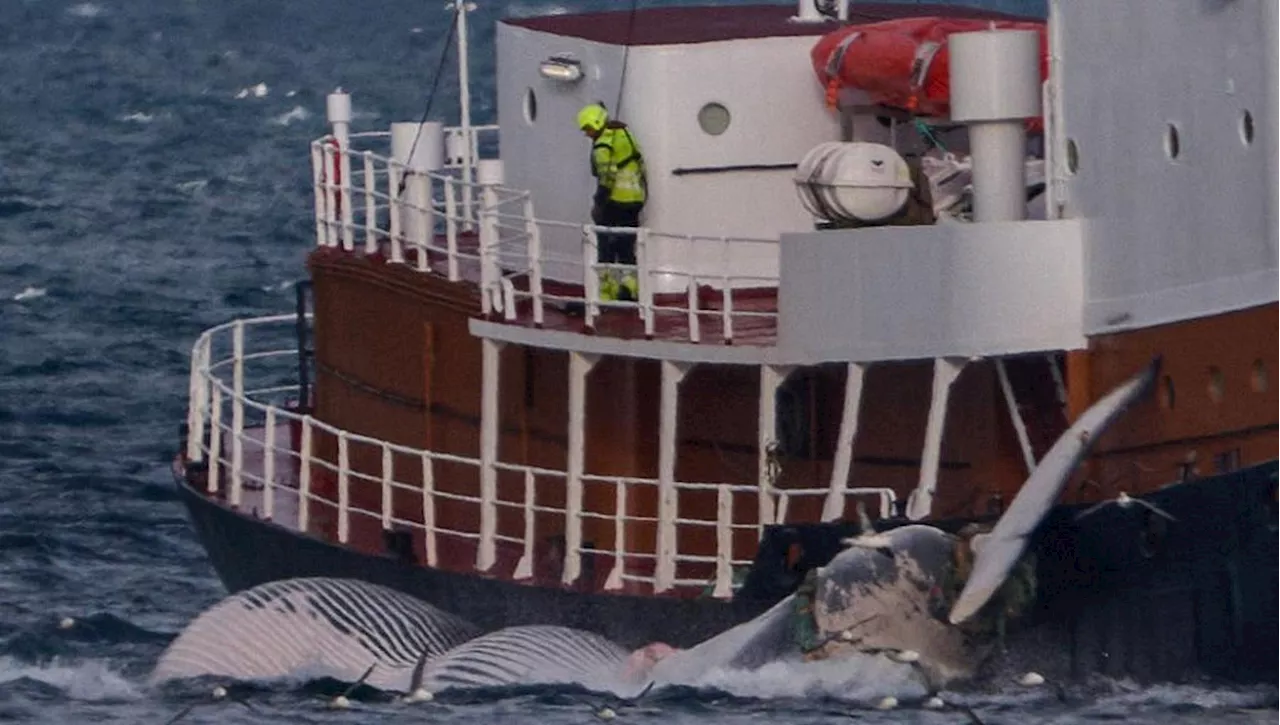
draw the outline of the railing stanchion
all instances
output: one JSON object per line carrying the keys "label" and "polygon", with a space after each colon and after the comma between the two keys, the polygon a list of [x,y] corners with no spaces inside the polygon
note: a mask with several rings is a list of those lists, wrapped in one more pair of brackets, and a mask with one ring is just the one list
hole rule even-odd
{"label": "railing stanchion", "polygon": [[349,536],[349,515],[350,501],[349,478],[350,469],[348,433],[341,429],[338,433],[338,542],[344,544],[348,542]]}
{"label": "railing stanchion", "polygon": [[314,420],[309,414],[302,418],[299,449],[297,453],[299,460],[299,488],[297,512],[297,527],[299,532],[307,534],[309,523],[309,513],[311,493],[311,454]]}
{"label": "railing stanchion", "polygon": [[363,192],[365,199],[364,224],[365,230],[365,252],[370,255],[378,252],[377,227],[377,210],[376,205],[377,187],[373,152],[366,151],[362,153],[363,165]]}
{"label": "railing stanchion", "polygon": [[625,572],[626,539],[627,501],[627,485],[624,479],[618,479],[615,483],[614,550],[614,565],[604,585],[604,590],[615,591],[621,589],[623,585],[623,576]]}
{"label": "railing stanchion", "polygon": [[690,341],[696,343],[701,341],[699,324],[698,285],[697,277],[691,274],[688,278],[687,288],[686,292],[687,296],[688,325]]}
{"label": "railing stanchion", "polygon": [[655,284],[655,276],[652,271],[649,244],[649,231],[647,227],[637,229],[636,244],[638,295],[645,336],[651,339],[655,334],[655,317],[653,284]]}
{"label": "railing stanchion", "polygon": [[205,401],[208,389],[208,382],[204,378],[203,343],[198,341],[192,350],[188,408],[188,434],[186,454],[187,461],[203,461]]}
{"label": "railing stanchion", "polygon": [[327,215],[325,168],[326,161],[324,151],[325,142],[323,140],[311,143],[311,152],[313,171],[314,210],[316,235],[316,243],[319,248],[329,246],[328,240]]}
{"label": "railing stanchion", "polygon": [[384,531],[392,530],[394,504],[393,495],[394,467],[394,460],[392,450],[388,444],[383,442],[381,464],[382,471],[381,484],[381,523]]}
{"label": "railing stanchion", "polygon": [[535,325],[540,326],[544,323],[544,310],[542,268],[542,253],[540,233],[540,229],[534,216],[532,199],[526,195],[524,202],[524,213],[526,224],[527,246],[529,265],[529,291],[532,299],[533,319]]}
{"label": "railing stanchion", "polygon": [[263,517],[268,520],[274,520],[276,457],[276,407],[267,405],[265,413],[265,422],[263,458]]}
{"label": "railing stanchion", "polygon": [[536,536],[535,525],[535,501],[536,495],[535,476],[531,468],[526,468],[524,472],[524,492],[523,511],[524,517],[523,550],[521,558],[518,562],[513,575],[515,580],[523,580],[532,578],[534,553]]}
{"label": "railing stanchion", "polygon": [[435,506],[433,460],[430,453],[424,450],[421,454],[422,478],[422,497],[424,540],[425,555],[428,566],[437,567],[438,559],[436,541]]}
{"label": "railing stanchion", "polygon": [[232,420],[231,487],[229,502],[232,507],[238,508],[241,504],[243,484],[244,409],[244,373],[245,333],[243,320],[237,320],[233,326],[233,369]]}
{"label": "railing stanchion", "polygon": [[455,180],[448,178],[443,182],[445,203],[445,231],[447,250],[447,259],[448,279],[453,282],[460,281],[458,253],[458,216]]}
{"label": "railing stanchion", "polygon": [[402,203],[399,194],[399,187],[402,171],[399,165],[393,160],[388,160],[387,166],[389,224],[389,240],[393,257],[398,253],[403,257],[403,242],[404,236],[402,228],[401,209]]}
{"label": "railing stanchion", "polygon": [[212,385],[210,448],[209,453],[207,490],[211,494],[219,491],[219,478],[221,471],[222,409],[222,394],[220,385]]}
{"label": "railing stanchion", "polygon": [[598,258],[598,241],[597,228],[592,225],[583,225],[583,285],[585,300],[585,326],[594,327],[595,319],[600,315],[600,280],[597,272]]}
{"label": "railing stanchion", "polygon": [[732,565],[733,543],[733,496],[729,484],[718,485],[716,535],[717,533],[716,570],[713,597],[723,599],[733,598],[733,572]]}

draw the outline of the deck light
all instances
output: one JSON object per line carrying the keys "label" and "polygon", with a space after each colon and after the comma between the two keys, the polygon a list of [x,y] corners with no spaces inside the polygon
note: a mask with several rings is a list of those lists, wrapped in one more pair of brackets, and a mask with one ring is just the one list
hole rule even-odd
{"label": "deck light", "polygon": [[566,83],[574,83],[582,78],[583,73],[580,61],[566,56],[553,56],[540,63],[539,72],[541,76],[550,80]]}

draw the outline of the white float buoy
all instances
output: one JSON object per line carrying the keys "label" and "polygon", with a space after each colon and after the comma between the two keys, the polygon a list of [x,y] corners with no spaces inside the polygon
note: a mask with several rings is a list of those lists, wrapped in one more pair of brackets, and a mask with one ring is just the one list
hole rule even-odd
{"label": "white float buoy", "polygon": [[227,695],[227,691],[224,687],[220,686],[215,686],[212,691],[212,697],[216,700],[224,699]]}
{"label": "white float buoy", "polygon": [[900,650],[902,651],[890,652],[889,655],[890,659],[899,663],[913,663],[919,661],[920,655],[917,651],[911,650]]}
{"label": "white float buoy", "polygon": [[332,699],[330,706],[335,709],[346,709],[350,707],[350,701],[346,696],[340,695]]}
{"label": "white float buoy", "polygon": [[612,720],[617,717],[617,713],[612,708],[605,706],[595,713],[597,717],[603,720]]}
{"label": "white float buoy", "polygon": [[926,709],[935,710],[945,707],[945,703],[939,696],[933,696],[924,701],[923,706]]}
{"label": "white float buoy", "polygon": [[75,620],[71,617],[63,617],[60,621],[58,627],[62,630],[67,630],[72,628],[75,624]]}
{"label": "white float buoy", "polygon": [[899,702],[897,698],[893,696],[886,696],[877,703],[876,708],[882,710],[890,710],[894,709],[898,706]]}
{"label": "white float buoy", "polygon": [[422,702],[431,702],[435,696],[424,688],[419,687],[404,698],[405,702],[413,703]]}

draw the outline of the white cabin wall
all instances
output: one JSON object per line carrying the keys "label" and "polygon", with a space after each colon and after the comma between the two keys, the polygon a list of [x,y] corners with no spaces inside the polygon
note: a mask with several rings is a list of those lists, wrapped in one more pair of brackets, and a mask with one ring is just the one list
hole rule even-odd
{"label": "white cabin wall", "polygon": [[[1078,148],[1079,170],[1067,180],[1066,216],[1086,219],[1087,279],[1085,325],[1090,334],[1149,326],[1276,301],[1277,247],[1275,224],[1275,119],[1267,95],[1276,85],[1276,57],[1268,35],[1274,33],[1276,0],[1058,0],[1053,8],[1061,39],[1062,134]],[[1171,160],[1166,149],[1168,124],[1177,126],[1180,154]],[[1251,145],[1242,140],[1242,115],[1251,112],[1255,134]]]}
{"label": "white cabin wall", "polygon": [[[818,36],[725,41],[682,46],[636,46],[630,51],[621,114],[643,148],[648,169],[650,196],[642,223],[664,233],[776,239],[780,232],[811,230],[812,221],[799,202],[792,180],[793,169],[673,175],[675,169],[740,165],[794,164],[817,142],[840,139],[839,117],[823,106],[823,92],[812,72],[808,53]],[[586,103],[603,99],[611,109],[616,105],[623,48],[500,24],[497,36],[498,113],[507,186],[531,189],[538,217],[580,224],[587,222],[594,182],[588,167],[589,142],[575,126],[576,112]],[[727,252],[720,244],[699,244],[695,255],[685,242],[656,237],[651,248],[655,263],[719,274],[728,267],[733,274],[777,277],[777,253],[775,245],[748,244]],[[583,62],[585,77],[574,85],[554,83],[538,76],[538,62],[555,54],[568,52]],[[710,137],[700,129],[696,115],[703,104],[715,101],[727,106],[732,120],[723,136]],[[577,257],[581,235],[572,229],[543,230],[543,247],[552,255]],[[537,119],[529,125],[524,114],[526,90],[532,88],[537,96]],[[581,273],[564,264],[548,276],[566,278]],[[683,280],[671,278],[669,289],[682,288]]]}

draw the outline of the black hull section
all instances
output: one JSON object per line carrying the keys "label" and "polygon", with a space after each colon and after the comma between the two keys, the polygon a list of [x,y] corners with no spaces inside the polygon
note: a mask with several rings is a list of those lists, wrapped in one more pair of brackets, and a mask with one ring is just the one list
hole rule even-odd
{"label": "black hull section", "polygon": [[[1081,507],[1056,507],[1035,536],[1039,601],[1029,626],[1010,638],[1011,658],[1052,676],[1079,678],[1095,673],[1149,680],[1179,680],[1203,674],[1242,681],[1274,681],[1277,674],[1277,591],[1280,569],[1277,553],[1276,462],[1173,487],[1145,497],[1178,519],[1170,523],[1140,507],[1109,506],[1076,522]],[[352,577],[399,589],[489,629],[522,624],[558,624],[592,630],[631,648],[658,640],[687,647],[765,611],[777,598],[720,600],[592,594],[521,585],[476,574],[458,574],[349,550],[233,511],[182,483],[177,487],[222,583],[233,593],[273,580],[312,576]]]}

